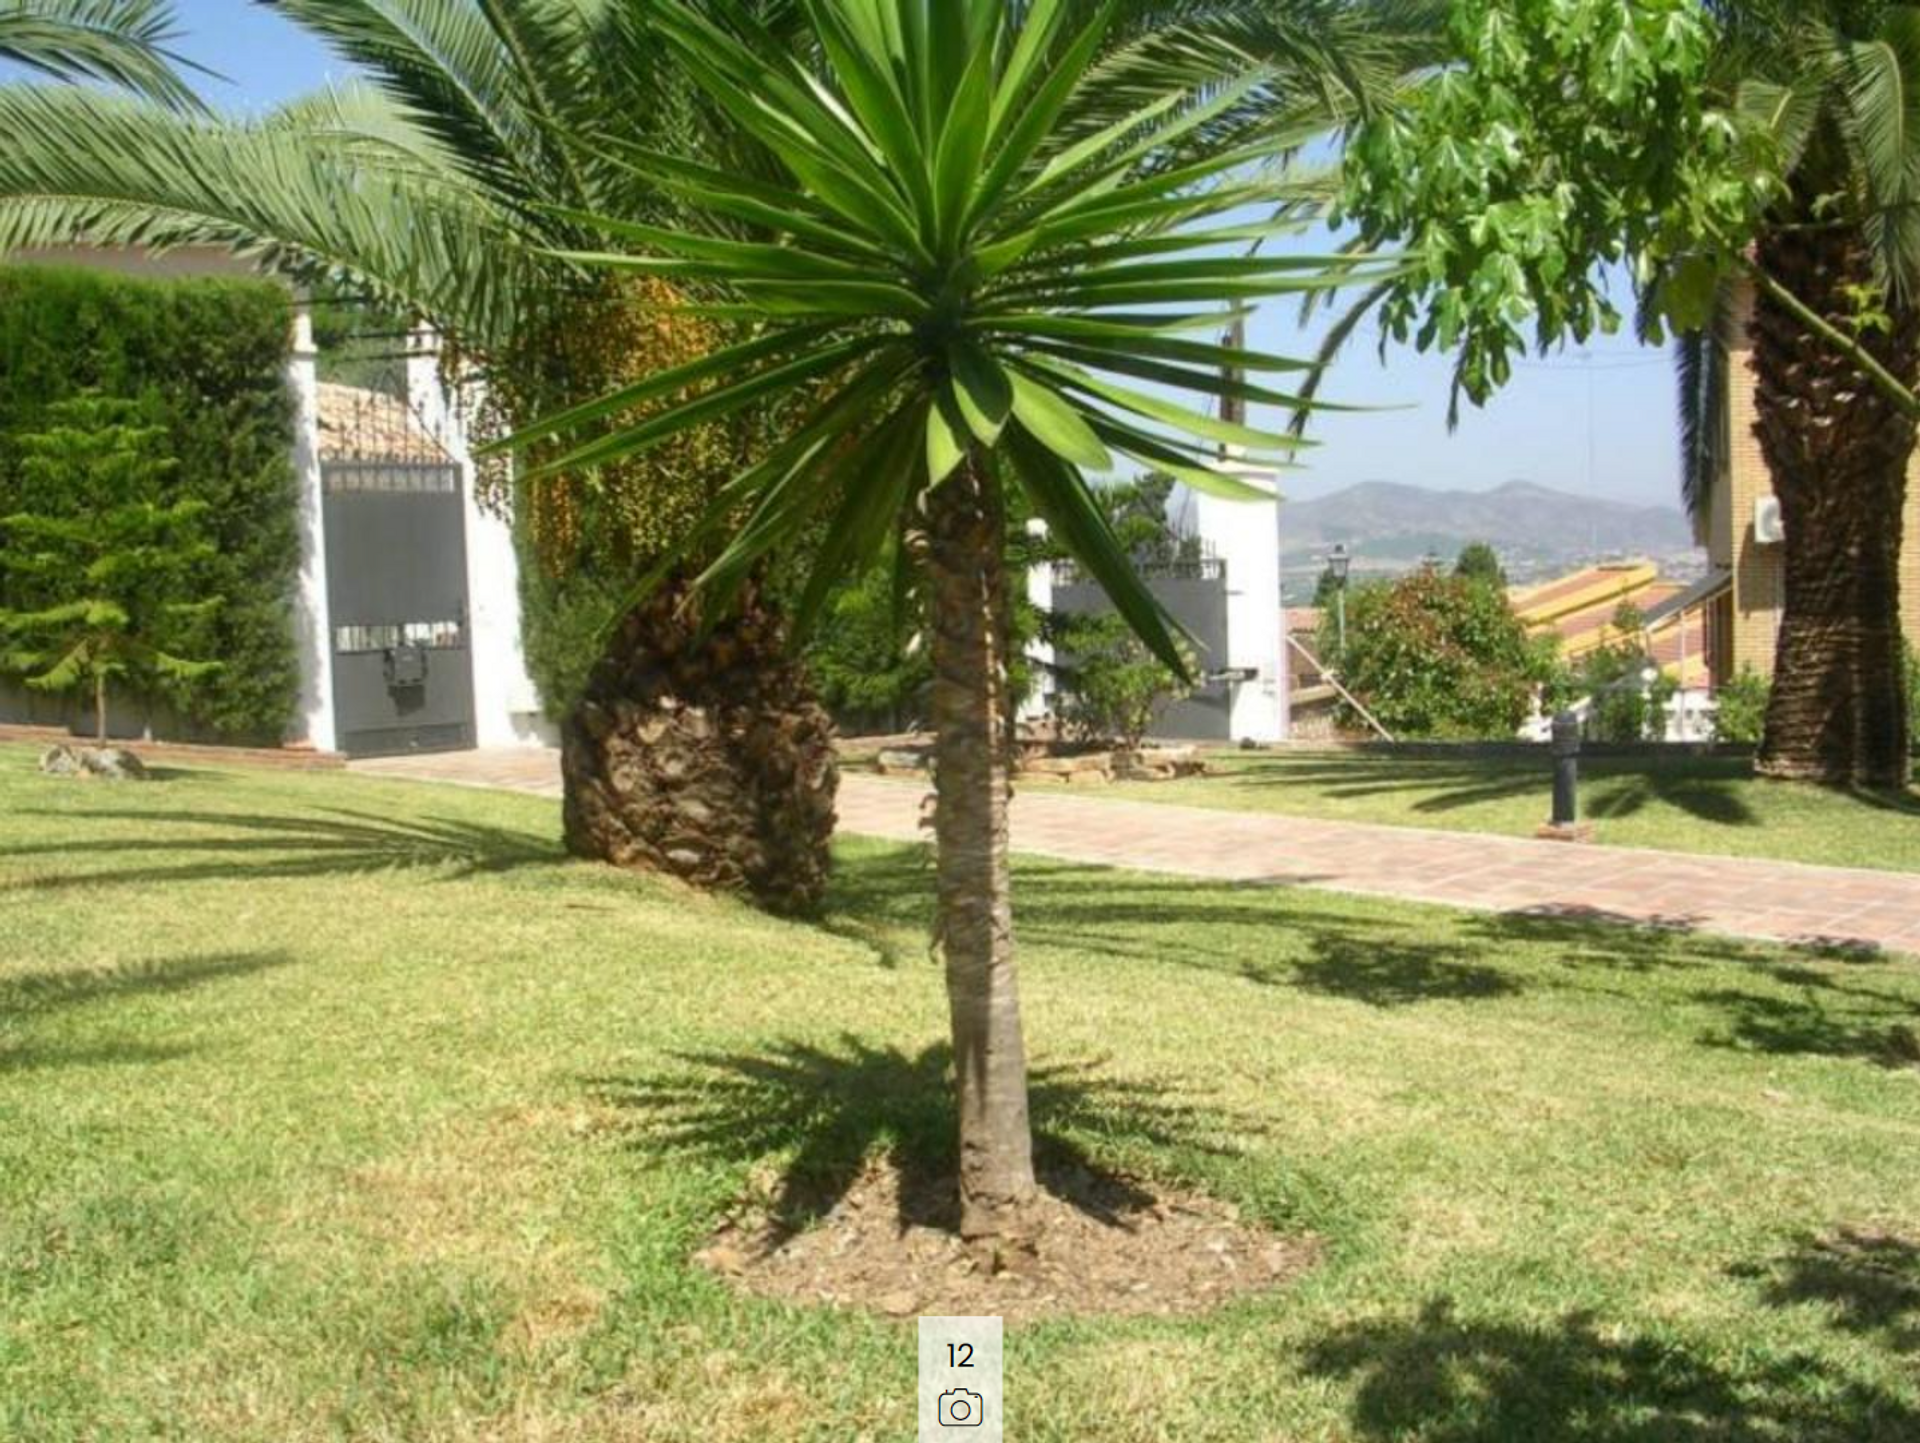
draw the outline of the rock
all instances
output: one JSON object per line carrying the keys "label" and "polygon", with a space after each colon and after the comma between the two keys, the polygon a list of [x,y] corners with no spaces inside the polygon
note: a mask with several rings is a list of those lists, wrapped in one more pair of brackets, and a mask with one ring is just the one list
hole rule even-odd
{"label": "rock", "polygon": [[92,774],[111,780],[145,781],[150,779],[150,773],[137,755],[123,748],[88,749],[82,753],[82,762]]}
{"label": "rock", "polygon": [[879,752],[875,764],[882,775],[923,775],[930,770],[930,755],[921,751],[898,749],[890,749]]}
{"label": "rock", "polygon": [[49,776],[76,776],[85,775],[85,770],[76,751],[71,747],[64,745],[56,745],[44,753],[40,760],[40,770]]}
{"label": "rock", "polygon": [[886,1294],[879,1299],[879,1309],[890,1317],[903,1318],[914,1315],[918,1309],[918,1300],[913,1294],[903,1291],[897,1291]]}
{"label": "rock", "polygon": [[123,748],[76,747],[62,744],[49,749],[41,758],[40,769],[46,775],[81,778],[100,778],[117,781],[148,781],[152,776],[136,754]]}

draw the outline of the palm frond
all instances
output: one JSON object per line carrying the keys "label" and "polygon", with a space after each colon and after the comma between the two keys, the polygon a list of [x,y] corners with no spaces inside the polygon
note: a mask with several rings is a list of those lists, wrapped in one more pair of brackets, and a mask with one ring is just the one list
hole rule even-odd
{"label": "palm frond", "polygon": [[176,110],[199,109],[199,101],[178,73],[182,69],[198,69],[169,48],[178,33],[166,0],[0,0],[0,58],[55,79],[99,81],[127,89]]}

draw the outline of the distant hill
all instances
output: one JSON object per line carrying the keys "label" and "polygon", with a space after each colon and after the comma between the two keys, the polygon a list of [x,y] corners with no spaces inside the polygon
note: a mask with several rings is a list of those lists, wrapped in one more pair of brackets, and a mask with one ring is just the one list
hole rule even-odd
{"label": "distant hill", "polygon": [[1450,564],[1464,544],[1481,539],[1494,545],[1515,582],[1543,576],[1611,555],[1685,558],[1694,548],[1690,524],[1678,506],[1640,506],[1574,495],[1520,480],[1484,492],[1443,491],[1390,482],[1366,482],[1319,499],[1287,503],[1282,514],[1283,566],[1290,584],[1304,580],[1310,591],[1317,558],[1342,541],[1355,551],[1357,571],[1402,572],[1416,565],[1428,552],[1437,552]]}

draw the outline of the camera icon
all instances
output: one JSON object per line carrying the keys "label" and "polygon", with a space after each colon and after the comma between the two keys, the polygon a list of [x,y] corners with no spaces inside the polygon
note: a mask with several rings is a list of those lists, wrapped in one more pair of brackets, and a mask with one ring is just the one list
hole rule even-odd
{"label": "camera icon", "polygon": [[949,1427],[982,1427],[984,1412],[981,1396],[977,1392],[955,1388],[942,1393],[937,1397],[937,1423]]}

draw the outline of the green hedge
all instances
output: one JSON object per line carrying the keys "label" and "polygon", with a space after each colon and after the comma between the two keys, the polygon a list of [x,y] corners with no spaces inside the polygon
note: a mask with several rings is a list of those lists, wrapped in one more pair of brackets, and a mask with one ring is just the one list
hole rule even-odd
{"label": "green hedge", "polygon": [[219,551],[197,579],[198,594],[225,598],[206,653],[225,663],[220,674],[168,699],[196,738],[269,742],[282,738],[297,698],[299,675],[290,604],[298,566],[297,493],[292,464],[294,407],[285,380],[290,334],[288,293],[271,282],[227,279],[137,280],[79,268],[0,266],[0,513],[10,510],[19,483],[15,436],[40,430],[48,405],[86,390],[137,402],[145,419],[167,431],[182,494],[209,504],[208,527]]}

